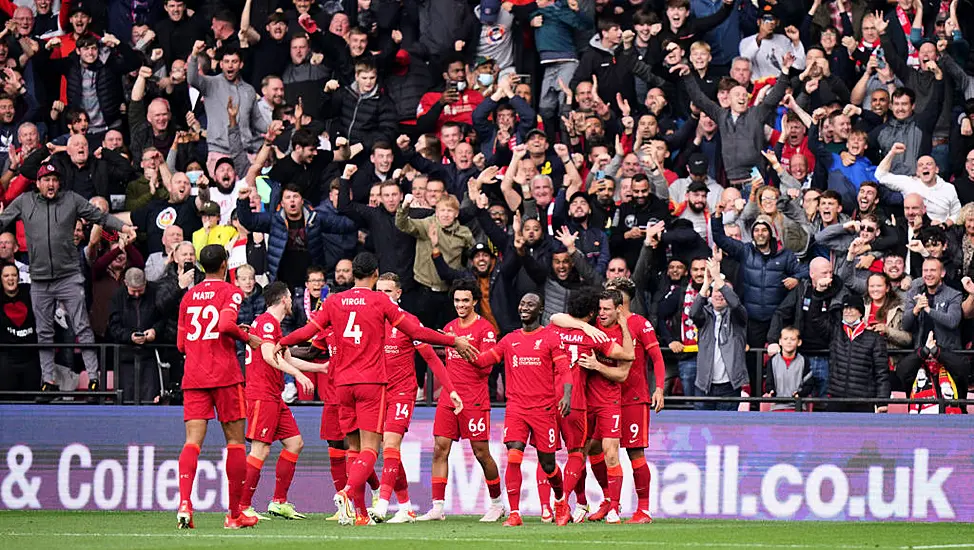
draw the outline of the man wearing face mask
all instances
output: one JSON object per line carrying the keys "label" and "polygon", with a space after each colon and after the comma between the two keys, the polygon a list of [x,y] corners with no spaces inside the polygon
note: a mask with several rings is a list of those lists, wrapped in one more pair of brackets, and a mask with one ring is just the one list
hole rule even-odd
{"label": "man wearing face mask", "polygon": [[438,132],[445,122],[451,121],[469,125],[473,124],[472,115],[475,109],[483,102],[484,98],[479,92],[467,89],[466,66],[459,54],[454,54],[443,60],[444,71],[442,75],[445,82],[444,90],[437,92],[428,92],[424,94],[417,109],[417,120],[416,131],[420,133]]}

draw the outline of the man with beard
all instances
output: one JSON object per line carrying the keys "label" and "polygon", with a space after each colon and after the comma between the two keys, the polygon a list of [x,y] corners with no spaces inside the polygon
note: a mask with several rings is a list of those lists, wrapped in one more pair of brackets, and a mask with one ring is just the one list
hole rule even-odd
{"label": "man with beard", "polygon": [[646,175],[640,173],[633,177],[631,186],[632,194],[632,201],[621,204],[614,219],[610,243],[613,256],[621,256],[625,258],[629,266],[635,266],[646,235],[646,227],[653,225],[659,221],[667,221],[670,216],[668,201],[657,196],[650,191],[650,181]]}
{"label": "man with beard", "polygon": [[[605,233],[601,228],[590,223],[591,209],[587,193],[575,190],[579,186],[573,185],[566,190],[560,191],[555,203],[553,226],[558,227],[565,227],[578,237],[576,245],[591,266],[599,273],[605,273],[610,258],[609,253],[608,239]],[[568,192],[572,192],[566,204],[565,197]]]}
{"label": "man with beard", "polygon": [[[248,35],[247,40],[249,44],[251,66],[249,83],[256,88],[261,85],[265,78],[272,75],[280,75],[282,70],[281,61],[289,55],[288,24],[286,14],[276,11],[268,15],[264,30],[260,32],[252,27],[240,28]],[[283,87],[281,91],[283,99]]]}
{"label": "man with beard", "polygon": [[231,46],[226,46],[219,49],[217,53],[222,74],[210,76],[200,75],[200,56],[206,48],[206,43],[199,39],[193,46],[187,69],[188,84],[199,90],[204,100],[207,119],[207,139],[208,153],[206,165],[208,172],[215,175],[218,160],[232,154],[228,131],[230,124],[227,106],[231,101],[237,106],[241,138],[244,143],[251,143],[253,139],[253,131],[251,127],[252,111],[255,104],[256,91],[239,76],[244,64],[240,50]]}
{"label": "man with beard", "polygon": [[690,263],[689,280],[684,279],[688,270],[684,263],[677,260],[670,261],[660,293],[662,297],[659,301],[657,311],[659,321],[657,325],[661,345],[667,346],[677,357],[679,373],[685,396],[695,396],[696,362],[696,351],[698,331],[689,315],[689,308],[701,291],[707,267],[705,257],[695,257]]}
{"label": "man with beard", "polygon": [[912,278],[906,274],[905,267],[906,263],[905,258],[905,252],[902,247],[898,247],[887,256],[884,261],[884,273],[887,277],[893,290],[900,296],[900,298],[905,300],[906,293],[912,283]]}
{"label": "man with beard", "polygon": [[[760,215],[751,227],[751,243],[743,243],[725,236],[722,217],[719,211],[711,218],[711,229],[715,243],[729,256],[741,263],[742,300],[748,312],[747,342],[753,348],[764,347],[773,314],[784,298],[787,292],[798,285],[799,280],[808,276],[808,266],[799,264],[798,259],[792,251],[780,246],[773,233],[773,222],[767,215]],[[759,388],[756,378],[756,364],[749,364],[752,388]]]}
{"label": "man with beard", "polygon": [[[270,179],[283,184],[287,183],[297,185],[312,204],[318,204],[321,199],[323,183],[322,174],[328,166],[335,158],[335,153],[327,151],[319,151],[318,147],[319,143],[318,138],[314,131],[308,128],[302,128],[294,132],[291,141],[292,149],[290,154],[276,163],[269,174]],[[270,148],[273,141],[270,137],[278,133],[280,125],[274,124],[266,137],[264,148]]]}
{"label": "man with beard", "polygon": [[203,226],[197,213],[198,203],[202,202],[199,198],[191,199],[190,194],[191,186],[188,176],[182,172],[178,172],[172,176],[169,187],[167,199],[154,199],[142,208],[132,211],[131,218],[133,225],[143,229],[146,233],[146,244],[150,256],[164,249],[164,235],[168,227],[175,225],[181,228],[184,235],[191,235]]}
{"label": "man with beard", "polygon": [[920,347],[928,334],[932,331],[936,340],[944,349],[953,350],[962,349],[959,326],[962,319],[961,303],[963,298],[963,293],[947,285],[944,279],[945,275],[944,265],[941,259],[933,257],[924,259],[921,277],[913,282],[907,294],[903,315],[903,329],[912,333],[915,347]]}
{"label": "man with beard", "polygon": [[556,234],[557,242],[550,258],[550,267],[540,264],[533,256],[526,254],[521,255],[525,270],[537,286],[543,290],[545,305],[544,319],[546,323],[554,313],[563,312],[573,292],[598,285],[601,281],[601,277],[590,265],[575,245],[577,237],[563,226]]}
{"label": "man with beard", "polygon": [[[612,220],[617,209],[617,205],[614,197],[616,184],[615,179],[606,173],[604,179],[592,181],[589,189],[589,193],[594,195],[594,201],[590,201],[590,205],[592,209],[590,216],[590,221],[592,226],[606,229],[607,231],[611,226]],[[595,172],[589,172],[594,175]]]}
{"label": "man with beard", "polygon": [[694,231],[703,239],[708,243],[712,243],[712,238],[708,235],[710,211],[707,204],[709,189],[705,183],[700,181],[693,181],[689,186],[686,195],[686,201],[676,206],[674,213],[678,219],[686,220],[693,224]]}
{"label": "man with beard", "polygon": [[342,292],[351,288],[354,284],[354,280],[352,274],[352,262],[348,259],[342,259],[336,264],[333,279],[333,284],[328,285],[328,292],[329,294]]}
{"label": "man with beard", "polygon": [[678,179],[669,185],[669,196],[671,204],[678,208],[688,199],[687,194],[691,185],[696,182],[702,183],[704,189],[708,191],[705,197],[706,206],[711,212],[715,209],[724,189],[710,174],[710,163],[706,155],[696,151],[687,157],[687,169],[688,177]]}
{"label": "man with beard", "polygon": [[483,243],[478,243],[473,247],[468,269],[453,269],[445,261],[441,255],[433,255],[433,261],[437,273],[443,281],[450,284],[459,279],[472,279],[478,283],[482,292],[482,299],[480,303],[480,314],[502,334],[506,334],[517,328],[516,308],[512,298],[514,290],[513,282],[521,263],[520,257],[517,253],[518,244],[523,248],[523,237],[516,233],[503,255],[503,259],[499,260],[489,247]]}
{"label": "man with beard", "polygon": [[888,153],[876,170],[876,177],[879,182],[890,189],[905,194],[917,194],[924,199],[928,214],[934,223],[945,223],[950,225],[956,222],[961,206],[954,186],[943,180],[939,175],[939,168],[932,156],[924,155],[916,161],[915,177],[895,174],[891,168],[894,158],[907,152],[907,145],[897,142],[890,148]]}

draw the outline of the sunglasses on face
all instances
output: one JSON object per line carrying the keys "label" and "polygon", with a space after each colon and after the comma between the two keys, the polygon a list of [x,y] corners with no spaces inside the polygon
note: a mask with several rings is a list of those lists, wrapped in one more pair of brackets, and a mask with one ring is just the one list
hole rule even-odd
{"label": "sunglasses on face", "polygon": [[878,227],[868,226],[861,226],[861,231],[869,233],[874,233],[878,231]]}

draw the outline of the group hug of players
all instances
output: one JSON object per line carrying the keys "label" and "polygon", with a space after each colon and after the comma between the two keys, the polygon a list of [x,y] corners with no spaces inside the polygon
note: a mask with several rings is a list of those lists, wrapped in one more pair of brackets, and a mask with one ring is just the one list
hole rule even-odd
{"label": "group hug of players", "polygon": [[[643,453],[649,442],[649,412],[663,409],[663,361],[651,323],[629,310],[635,287],[629,279],[611,279],[602,291],[573,292],[564,314],[553,315],[549,327],[542,326],[543,298],[531,292],[521,298],[518,310],[523,327],[497,341],[494,327],[475,312],[481,291],[474,281],[456,281],[450,292],[458,316],[440,332],[423,327],[416,317],[397,306],[401,288],[395,274],[379,275],[376,257],[362,253],[353,260],[354,288],[328,297],[306,326],[282,337],[280,322],[292,312],[292,296],[284,284],[275,281],[263,290],[267,308],[249,327],[236,324],[242,292],[225,281],[227,257],[224,247],[210,244],[199,253],[206,279],[186,292],[180,307],[177,346],[187,356],[183,381],[186,441],[179,458],[178,528],[194,528],[191,494],[208,419],[219,418],[227,441],[226,464],[229,504],[224,528],[252,527],[265,518],[253,510],[252,499],[272,443],[281,440],[283,447],[276,464],[274,494],[267,513],[289,519],[304,519],[286,499],[304,441],[290,410],[281,397],[287,373],[309,394],[316,388],[324,403],[320,436],[328,442],[338,520],[341,525],[366,525],[446,519],[444,505],[452,442],[466,438],[483,471],[492,502],[481,521],[520,525],[521,464],[527,443],[535,447],[538,458],[537,478],[544,520],[562,525],[592,521],[620,523],[621,468],[618,449],[625,448],[631,461],[638,506],[627,523],[652,523],[649,511],[650,472]],[[411,421],[417,390],[413,359],[419,351],[442,386],[434,421],[435,444],[432,467],[432,508],[420,517],[412,509],[399,447]],[[490,406],[487,378],[494,364],[504,361],[507,399],[503,437],[508,453],[505,484],[510,512],[503,504],[499,469],[489,450]],[[585,492],[586,457],[605,497],[590,516]],[[247,343],[246,384],[235,355],[235,341]],[[290,347],[309,343],[321,353],[296,355]],[[563,471],[554,457],[561,444],[569,451]],[[652,363],[657,387],[650,396],[646,366]],[[371,508],[366,508],[365,485],[378,492]],[[445,366],[429,345],[447,346]],[[393,492],[399,503],[396,515],[386,518]],[[383,455],[381,481],[373,470],[381,447]],[[577,496],[573,513],[567,498],[572,492]],[[247,455],[245,439],[252,443]]]}

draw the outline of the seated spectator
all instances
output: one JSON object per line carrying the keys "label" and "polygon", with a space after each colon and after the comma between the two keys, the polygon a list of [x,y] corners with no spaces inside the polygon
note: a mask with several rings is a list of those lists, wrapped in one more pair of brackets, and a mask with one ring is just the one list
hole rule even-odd
{"label": "seated spectator", "polygon": [[[165,327],[166,320],[157,309],[156,286],[148,284],[143,270],[133,266],[124,273],[124,287],[119,287],[111,298],[108,328],[112,341],[119,344],[129,344],[119,347],[120,380],[118,382],[123,391],[123,403],[129,403],[138,398],[142,404],[157,402],[160,394],[160,379],[155,351],[144,347],[157,341]],[[135,368],[139,368],[139,384],[137,388]]]}
{"label": "seated spectator", "polygon": [[[810,397],[813,393],[815,384],[811,369],[806,359],[798,350],[802,343],[799,330],[794,327],[788,326],[782,329],[778,342],[781,351],[770,358],[767,365],[767,378],[765,382],[765,397]],[[770,406],[772,411],[795,411],[795,405],[786,403],[774,403]]]}
{"label": "seated spectator", "polygon": [[[41,385],[41,374],[38,349],[18,347],[19,344],[37,344],[37,336],[29,283],[21,283],[19,269],[11,263],[2,263],[0,267],[0,285],[2,289],[0,296],[0,391],[36,391]],[[14,400],[19,399],[11,396],[0,396],[0,400]]]}
{"label": "seated spectator", "polygon": [[[970,364],[966,358],[938,345],[933,333],[929,333],[926,342],[913,353],[906,356],[896,365],[895,373],[904,388],[910,388],[909,397],[915,399],[954,399],[969,395]],[[950,414],[963,414],[962,406],[950,404],[942,409],[939,403],[923,404],[910,404],[910,412],[925,414],[935,413]]]}
{"label": "seated spectator", "polygon": [[[702,289],[691,306],[689,315],[698,329],[699,352],[697,356],[697,369],[695,384],[698,395],[710,397],[725,397],[736,396],[749,382],[748,371],[745,363],[747,312],[733,289],[725,283],[718,262],[710,258],[707,262]],[[739,406],[734,402],[694,402],[694,408],[698,410],[735,410]]]}

